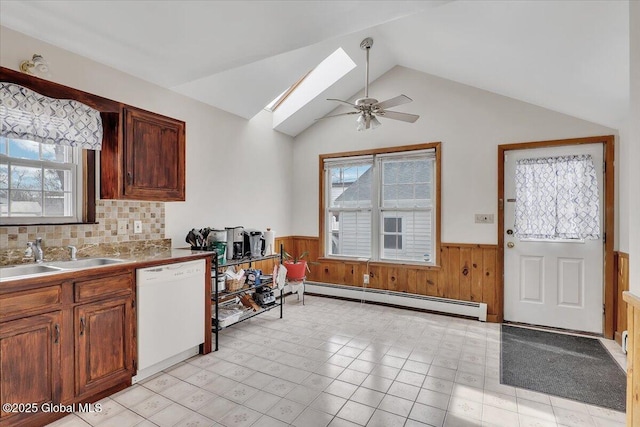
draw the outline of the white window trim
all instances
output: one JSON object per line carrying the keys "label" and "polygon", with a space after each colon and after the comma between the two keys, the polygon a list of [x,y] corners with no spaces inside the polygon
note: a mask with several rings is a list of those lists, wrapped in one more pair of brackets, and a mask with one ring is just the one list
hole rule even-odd
{"label": "white window trim", "polygon": [[[434,206],[436,199],[438,168],[436,148],[427,149],[347,157],[328,158],[324,159],[324,204],[323,208],[325,229],[324,237],[324,252],[323,256],[330,259],[359,260],[365,259],[369,261],[387,263],[399,263],[411,265],[430,266],[437,266],[438,257],[436,253],[438,243],[437,238],[437,210],[440,206]],[[391,158],[401,160],[421,158],[426,155],[432,156],[434,160],[434,167],[432,179],[432,202],[430,206],[420,207],[385,208],[381,206],[382,194],[382,186],[380,182],[381,164],[383,160]],[[419,211],[431,212],[431,228],[432,253],[429,261],[383,258],[382,256],[384,243],[381,231],[384,211],[408,211],[412,212]],[[371,208],[331,208],[329,205],[331,197],[331,179],[328,169],[339,165],[350,166],[366,163],[372,163],[372,193]],[[371,211],[371,245],[369,258],[361,256],[339,255],[331,254],[332,241],[331,212]],[[403,247],[405,243],[405,234],[403,230]]]}

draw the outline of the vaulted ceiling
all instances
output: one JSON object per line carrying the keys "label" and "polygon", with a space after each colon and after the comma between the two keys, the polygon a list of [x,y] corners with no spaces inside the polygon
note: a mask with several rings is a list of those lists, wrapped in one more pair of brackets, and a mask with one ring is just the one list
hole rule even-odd
{"label": "vaulted ceiling", "polygon": [[514,98],[611,127],[618,127],[627,114],[629,94],[629,7],[627,1],[149,1],[21,1],[1,0],[0,24],[248,119],[338,48],[343,48],[357,66],[277,126],[277,130],[294,136],[337,107],[325,98],[351,99],[364,87],[364,54],[358,45],[367,35],[375,38],[371,53],[371,80],[400,65]]}

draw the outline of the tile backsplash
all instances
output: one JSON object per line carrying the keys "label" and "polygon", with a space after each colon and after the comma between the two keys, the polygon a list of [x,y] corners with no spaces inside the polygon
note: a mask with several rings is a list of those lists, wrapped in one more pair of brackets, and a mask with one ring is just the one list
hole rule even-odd
{"label": "tile backsplash", "polygon": [[[69,245],[73,245],[79,248],[88,245],[115,244],[134,241],[164,240],[165,232],[165,211],[163,202],[154,202],[111,200],[96,200],[96,216],[97,224],[49,225],[27,226],[0,226],[0,249],[7,250],[25,249],[28,241],[32,241],[37,237],[43,237],[43,247],[65,247]],[[117,224],[119,220],[126,220],[128,225],[126,234],[118,235]],[[133,220],[140,220],[142,224],[142,234],[133,234]]]}

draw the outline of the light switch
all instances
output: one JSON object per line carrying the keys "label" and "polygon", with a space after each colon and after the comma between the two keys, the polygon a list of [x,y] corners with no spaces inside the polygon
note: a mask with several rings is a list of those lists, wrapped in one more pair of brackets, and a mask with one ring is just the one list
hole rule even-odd
{"label": "light switch", "polygon": [[134,234],[138,234],[142,233],[142,224],[141,220],[134,220]]}

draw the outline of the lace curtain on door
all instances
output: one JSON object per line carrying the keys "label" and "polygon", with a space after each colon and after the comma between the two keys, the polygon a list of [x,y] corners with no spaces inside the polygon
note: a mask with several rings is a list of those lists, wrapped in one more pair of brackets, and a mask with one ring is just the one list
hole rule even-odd
{"label": "lace curtain on door", "polygon": [[517,160],[515,173],[516,189],[515,222],[515,235],[520,238],[553,239],[598,239],[600,235],[600,201],[595,167],[591,155],[573,155],[567,156],[527,159]]}

